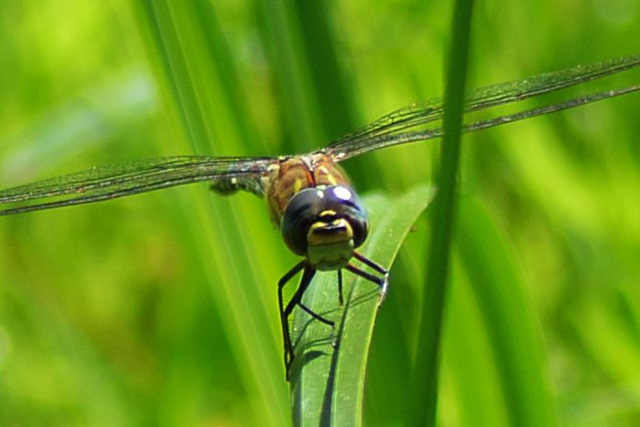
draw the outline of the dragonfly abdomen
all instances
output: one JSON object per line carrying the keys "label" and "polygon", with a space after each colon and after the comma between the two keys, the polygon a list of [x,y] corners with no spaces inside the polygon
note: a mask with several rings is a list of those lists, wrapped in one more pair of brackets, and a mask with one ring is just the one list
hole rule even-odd
{"label": "dragonfly abdomen", "polygon": [[263,179],[262,177],[231,177],[229,178],[225,178],[217,179],[211,182],[210,189],[219,195],[226,196],[232,195],[241,190],[249,192],[261,198],[265,196],[265,189]]}

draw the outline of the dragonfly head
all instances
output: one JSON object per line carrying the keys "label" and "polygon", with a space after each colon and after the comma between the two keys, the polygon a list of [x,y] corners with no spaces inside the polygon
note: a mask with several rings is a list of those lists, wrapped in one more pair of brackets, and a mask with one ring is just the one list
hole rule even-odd
{"label": "dragonfly head", "polygon": [[291,250],[298,255],[305,256],[313,267],[319,270],[334,270],[344,267],[353,255],[353,250],[363,244],[368,234],[368,220],[363,205],[353,190],[341,185],[303,189],[291,198],[283,215],[281,226],[281,230],[284,241]]}

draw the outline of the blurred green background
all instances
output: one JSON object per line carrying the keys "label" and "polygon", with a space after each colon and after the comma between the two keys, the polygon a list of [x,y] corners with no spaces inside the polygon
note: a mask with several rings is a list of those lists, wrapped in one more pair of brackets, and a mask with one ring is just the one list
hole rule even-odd
{"label": "blurred green background", "polygon": [[[274,155],[312,150],[395,109],[442,93],[444,51],[449,39],[450,3],[407,0],[375,4],[359,0],[326,2],[237,0],[230,2],[24,0],[0,2],[0,182],[2,188],[109,163],[180,154],[235,155]],[[1,218],[0,223],[0,425],[280,425],[290,422],[288,393],[282,366],[276,292],[277,279],[296,262],[270,224],[261,201],[248,194],[228,199],[214,198],[203,184],[93,205]],[[438,418],[442,425],[522,425],[544,420],[565,425],[637,425],[640,419],[640,172],[638,94],[470,135],[464,138],[461,217],[444,338]],[[639,52],[640,4],[630,0],[477,2],[472,53],[471,87],[523,78],[544,72]],[[390,295],[379,315],[366,394],[365,423],[369,425],[398,425],[406,397],[407,378],[414,338],[425,225],[419,222],[393,271]],[[345,164],[360,191],[403,192],[418,182],[429,182],[437,143],[429,142],[369,155]],[[610,88],[638,83],[637,70],[593,86]],[[540,407],[538,421],[521,406]],[[571,89],[564,97],[576,96],[582,89]],[[503,322],[520,314],[520,323]],[[534,368],[517,360],[536,360]]]}

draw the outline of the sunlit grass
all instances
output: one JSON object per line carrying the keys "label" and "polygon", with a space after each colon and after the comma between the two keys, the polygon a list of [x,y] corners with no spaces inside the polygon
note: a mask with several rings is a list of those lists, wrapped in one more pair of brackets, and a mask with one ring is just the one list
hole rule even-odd
{"label": "sunlit grass", "polygon": [[[83,4],[45,1],[1,4],[0,157],[2,187],[106,163],[172,154],[270,155],[311,150],[396,108],[442,94],[443,49],[448,37],[448,3],[388,2],[372,9],[370,2],[344,0],[329,11],[277,2],[153,2],[155,15],[138,3]],[[290,419],[288,387],[284,380],[275,283],[295,262],[266,218],[263,203],[247,194],[220,201],[200,185],[91,206],[3,218],[0,224],[0,424],[120,425],[135,424],[282,424]],[[470,204],[463,210],[454,260],[451,298],[446,319],[438,417],[445,424],[505,424],[526,419],[530,403],[513,390],[550,390],[553,402],[541,400],[562,424],[635,424],[639,417],[640,330],[638,197],[637,96],[633,96],[464,137],[461,190]],[[591,4],[549,2],[477,5],[471,87],[510,80],[635,52],[638,5],[628,4],[623,12]],[[366,393],[366,425],[398,424],[407,401],[406,384],[414,346],[426,226],[419,222],[392,274],[391,289],[376,326]],[[346,164],[359,188],[397,193],[431,180],[431,143],[391,149]],[[613,79],[611,88],[638,81],[636,74]]]}

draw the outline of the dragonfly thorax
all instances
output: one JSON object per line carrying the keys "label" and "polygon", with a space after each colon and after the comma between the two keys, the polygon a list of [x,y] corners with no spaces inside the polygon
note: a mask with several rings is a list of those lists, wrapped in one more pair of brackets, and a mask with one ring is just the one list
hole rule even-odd
{"label": "dragonfly thorax", "polygon": [[368,234],[368,220],[362,204],[354,191],[344,185],[322,186],[305,189],[299,192],[291,199],[286,208],[281,223],[281,230],[284,241],[291,250],[298,255],[306,257],[311,265],[318,270],[334,270],[344,267],[353,255],[353,250],[363,244]]}

